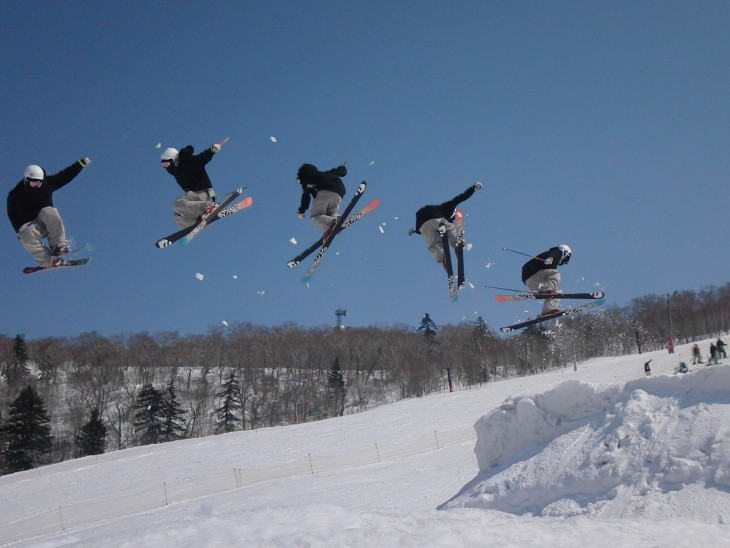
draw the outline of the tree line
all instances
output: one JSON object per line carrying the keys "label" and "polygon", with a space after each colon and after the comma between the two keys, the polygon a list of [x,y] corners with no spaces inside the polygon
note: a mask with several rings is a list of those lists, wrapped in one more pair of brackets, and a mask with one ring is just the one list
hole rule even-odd
{"label": "tree line", "polygon": [[529,329],[508,338],[495,335],[480,316],[476,321],[441,326],[426,312],[417,325],[336,329],[325,327],[306,328],[295,324],[267,327],[242,322],[199,335],[182,336],[175,332],[154,334],[144,333],[106,337],[94,332],[68,338],[50,337],[28,341],[21,335],[0,335],[0,472],[7,473],[90,454],[186,438],[314,420],[362,411],[372,406],[444,390],[469,387],[509,377],[532,374],[596,357],[664,349],[670,336],[677,345],[730,332],[730,284],[721,287],[636,298],[627,307],[607,306],[596,314],[580,315]]}

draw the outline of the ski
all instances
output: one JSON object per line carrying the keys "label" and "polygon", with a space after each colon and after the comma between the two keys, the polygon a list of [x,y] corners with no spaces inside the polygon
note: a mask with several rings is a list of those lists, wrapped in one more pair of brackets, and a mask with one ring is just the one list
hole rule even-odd
{"label": "ski", "polygon": [[[359,220],[365,215],[369,213],[379,205],[380,199],[376,198],[357,213],[347,218],[338,230],[338,234]],[[321,248],[324,242],[324,235],[286,264],[290,269],[296,266],[304,259],[319,248]]]}
{"label": "ski", "polygon": [[[157,241],[154,245],[159,248],[163,248],[179,241],[194,232],[197,234],[203,228],[219,218],[218,214],[242,193],[243,188],[240,188],[235,191],[222,202],[207,216],[199,222],[178,231],[168,236]],[[251,199],[247,198],[241,202]]]}
{"label": "ski", "polygon": [[456,243],[455,252],[457,260],[457,285],[458,289],[462,289],[465,285],[464,260],[464,239],[463,216],[463,212],[460,210],[455,210],[457,236]]}
{"label": "ski", "polygon": [[192,231],[184,237],[180,239],[179,244],[183,246],[188,244],[201,230],[216,221],[243,210],[251,206],[253,203],[252,197],[247,197],[237,203],[229,206],[222,209],[218,208],[212,212],[213,217],[208,220],[204,226]]}
{"label": "ski", "polygon": [[511,325],[499,328],[501,331],[507,333],[533,325],[565,316],[571,315],[601,306],[605,303],[605,299],[601,298],[581,305],[554,313],[541,316]]}
{"label": "ski", "polygon": [[592,299],[596,300],[602,298],[606,295],[602,292],[586,292],[584,293],[558,293],[554,294],[536,293],[524,293],[513,295],[495,295],[495,299],[500,302],[545,299],[555,298],[558,299]]}
{"label": "ski", "polygon": [[447,230],[445,224],[441,223],[439,226],[439,233],[441,237],[444,256],[443,263],[448,277],[449,293],[452,303],[458,300],[457,288],[453,268]]}
{"label": "ski", "polygon": [[343,213],[338,219],[335,225],[324,238],[320,250],[316,256],[313,264],[301,280],[304,285],[308,283],[318,267],[332,242],[337,234],[339,233],[342,226],[366,189],[367,184],[364,180],[358,187],[355,194]]}
{"label": "ski", "polygon": [[31,274],[43,271],[54,270],[85,265],[92,259],[89,257],[85,258],[77,259],[66,259],[60,264],[56,266],[46,267],[34,266],[36,267],[26,267],[22,270],[24,274]]}

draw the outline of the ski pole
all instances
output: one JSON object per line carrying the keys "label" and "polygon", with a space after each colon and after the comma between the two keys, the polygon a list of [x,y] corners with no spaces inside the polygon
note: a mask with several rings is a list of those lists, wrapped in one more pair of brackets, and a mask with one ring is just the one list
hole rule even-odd
{"label": "ski pole", "polygon": [[504,251],[507,251],[525,256],[542,261],[545,259],[537,257],[533,255],[519,251],[510,249],[505,247],[500,248]]}
{"label": "ski pole", "polygon": [[515,292],[522,293],[531,293],[531,291],[522,290],[520,289],[516,289],[501,287],[497,286],[485,285],[486,288],[496,289],[499,290]]}

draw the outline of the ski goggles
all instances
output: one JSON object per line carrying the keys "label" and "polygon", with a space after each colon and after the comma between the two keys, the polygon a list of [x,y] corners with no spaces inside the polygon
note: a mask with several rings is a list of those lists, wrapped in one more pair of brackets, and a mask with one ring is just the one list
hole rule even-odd
{"label": "ski goggles", "polygon": [[30,187],[34,188],[38,188],[42,186],[43,180],[41,179],[36,179],[28,178],[27,180]]}
{"label": "ski goggles", "polygon": [[166,168],[170,166],[173,162],[172,160],[162,160],[161,162],[161,166],[164,168]]}

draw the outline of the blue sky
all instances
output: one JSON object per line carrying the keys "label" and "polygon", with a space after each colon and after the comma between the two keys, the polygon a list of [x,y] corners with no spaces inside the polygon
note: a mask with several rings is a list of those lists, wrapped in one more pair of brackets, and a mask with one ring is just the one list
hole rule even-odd
{"label": "blue sky", "polygon": [[[536,313],[539,304],[496,303],[487,285],[519,288],[523,257],[503,251],[503,247],[535,253],[564,242],[574,249],[572,262],[562,270],[564,290],[605,289],[611,303],[622,306],[639,296],[727,283],[725,200],[730,164],[730,4],[718,1],[682,2],[457,2],[352,1],[344,2],[4,2],[0,24],[0,123],[0,178],[5,194],[17,183],[26,165],[37,162],[52,174],[85,155],[94,162],[54,197],[72,239],[93,248],[89,267],[24,276],[21,268],[34,263],[18,243],[8,220],[0,231],[3,282],[0,333],[31,337],[178,331],[185,335],[240,321],[273,326],[292,321],[305,326],[335,325],[335,308],[347,309],[346,326],[417,324],[425,311],[440,325],[483,317],[492,329]],[[156,249],[153,242],[176,229],[170,210],[179,188],[159,166],[160,147],[194,145],[198,151],[228,135],[231,139],[207,167],[219,195],[243,185],[254,200],[252,209],[214,225],[186,247]],[[326,169],[347,160],[349,196],[361,179],[369,182],[366,198],[381,198],[379,209],[339,237],[308,288],[299,282],[309,263],[290,271],[284,264],[319,235],[314,225],[295,216],[300,194],[295,171],[305,161]],[[445,275],[427,253],[421,237],[408,235],[419,206],[449,199],[479,179],[485,187],[463,205],[467,240],[474,246],[465,256],[469,286],[454,305],[448,299]]]}

